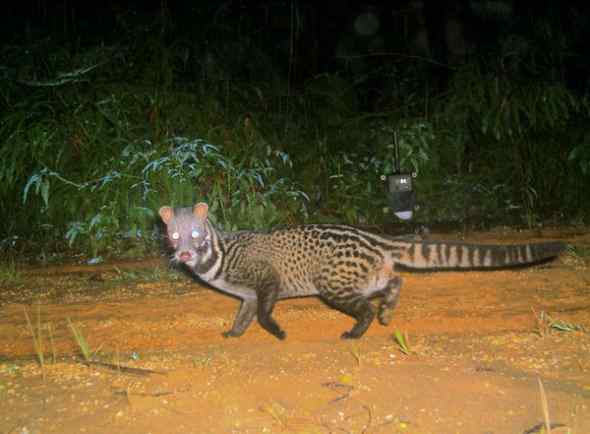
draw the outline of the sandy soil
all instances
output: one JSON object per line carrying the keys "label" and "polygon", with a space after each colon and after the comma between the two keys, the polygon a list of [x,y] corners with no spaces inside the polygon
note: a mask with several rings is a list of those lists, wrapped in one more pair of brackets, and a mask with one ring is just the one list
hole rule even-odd
{"label": "sandy soil", "polygon": [[[274,314],[289,336],[281,343],[254,323],[241,339],[225,339],[220,334],[230,326],[239,301],[192,282],[188,277],[169,269],[163,257],[131,262],[112,262],[98,266],[72,265],[24,268],[18,278],[2,284],[0,294],[0,433],[340,433],[491,434],[544,432],[545,407],[554,433],[590,434],[590,260],[588,255],[569,252],[551,264],[516,271],[424,273],[405,273],[400,303],[393,324],[383,328],[376,321],[361,341],[340,341],[339,334],[351,327],[353,321],[312,298],[280,302]],[[588,253],[590,236],[580,230],[544,232],[543,238],[562,238]],[[472,235],[470,242],[520,242],[540,238],[527,233]],[[68,318],[87,340],[95,363],[84,364],[68,323]],[[31,332],[22,309],[26,308],[45,353],[44,368],[38,363]],[[395,331],[407,335],[409,354],[405,354],[393,336]]]}

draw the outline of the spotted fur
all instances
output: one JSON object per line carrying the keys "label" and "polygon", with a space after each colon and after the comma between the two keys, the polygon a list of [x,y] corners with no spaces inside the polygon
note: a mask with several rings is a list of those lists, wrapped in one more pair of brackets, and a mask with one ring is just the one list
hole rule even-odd
{"label": "spotted fur", "polygon": [[356,322],[352,329],[343,334],[342,338],[359,338],[366,332],[376,314],[369,299],[381,297],[377,314],[380,324],[387,325],[391,321],[394,309],[398,301],[402,280],[398,272],[401,268],[430,270],[461,269],[493,269],[531,265],[554,258],[563,250],[564,244],[560,242],[514,245],[480,245],[450,242],[413,241],[389,238],[344,225],[305,225],[263,232],[245,231],[226,233],[217,230],[208,219],[208,205],[199,202],[192,208],[161,207],[159,213],[167,228],[168,239],[174,251],[173,260],[185,264],[191,272],[214,287],[241,299],[242,303],[231,329],[224,336],[241,336],[256,316],[263,328],[281,340],[285,338],[285,333],[272,316],[273,307],[279,299],[318,295],[329,305],[355,318]]}

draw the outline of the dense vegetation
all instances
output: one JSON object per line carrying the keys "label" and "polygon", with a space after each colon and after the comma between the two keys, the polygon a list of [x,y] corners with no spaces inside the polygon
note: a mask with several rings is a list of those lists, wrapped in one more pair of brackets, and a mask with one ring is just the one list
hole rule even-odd
{"label": "dense vegetation", "polygon": [[[392,144],[394,135],[401,149],[402,167],[419,173],[416,182],[420,206],[416,216],[420,222],[451,221],[477,225],[504,224],[521,225],[587,223],[590,207],[590,148],[587,82],[574,88],[566,76],[574,39],[558,35],[548,19],[531,28],[526,35],[506,34],[462,64],[444,68],[449,80],[435,87],[432,64],[415,56],[384,55],[368,74],[360,76],[345,65],[298,80],[292,78],[283,60],[269,52],[267,38],[241,15],[239,26],[228,18],[191,26],[190,34],[172,30],[176,21],[164,14],[149,22],[119,21],[110,37],[100,40],[38,38],[2,47],[0,104],[0,211],[3,224],[0,233],[1,250],[54,253],[70,247],[94,257],[105,253],[155,245],[156,210],[163,204],[186,205],[206,199],[218,223],[226,228],[259,228],[305,221],[334,221],[376,225],[395,218],[385,212],[387,197],[381,176],[392,171]],[[377,76],[379,85],[369,109],[366,103],[366,90]]]}

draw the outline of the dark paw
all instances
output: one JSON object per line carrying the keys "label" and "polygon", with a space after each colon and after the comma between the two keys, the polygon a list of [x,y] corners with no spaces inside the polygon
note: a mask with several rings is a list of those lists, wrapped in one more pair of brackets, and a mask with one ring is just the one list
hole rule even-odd
{"label": "dark paw", "polygon": [[358,339],[363,335],[358,335],[354,333],[350,332],[345,332],[341,335],[341,339]]}
{"label": "dark paw", "polygon": [[236,332],[232,330],[229,330],[222,333],[222,336],[226,338],[237,337],[243,336],[241,335],[244,333],[240,332]]}
{"label": "dark paw", "polygon": [[378,319],[380,324],[384,326],[386,326],[390,324],[393,319],[394,312],[394,308],[381,308],[378,315]]}
{"label": "dark paw", "polygon": [[269,321],[265,322],[259,321],[261,326],[268,332],[277,338],[283,341],[286,337],[286,333],[273,321]]}
{"label": "dark paw", "polygon": [[275,333],[273,333],[277,338],[281,340],[285,340],[286,337],[286,333],[284,331],[280,330]]}

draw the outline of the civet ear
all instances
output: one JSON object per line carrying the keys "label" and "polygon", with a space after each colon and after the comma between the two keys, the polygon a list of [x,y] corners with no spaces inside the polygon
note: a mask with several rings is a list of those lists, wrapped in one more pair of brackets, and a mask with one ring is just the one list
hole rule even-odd
{"label": "civet ear", "polygon": [[198,219],[202,220],[206,220],[208,215],[208,205],[205,203],[201,202],[194,205],[193,209],[193,213]]}
{"label": "civet ear", "polygon": [[162,220],[165,224],[168,224],[174,217],[174,212],[173,208],[168,206],[164,206],[159,209],[159,214]]}

